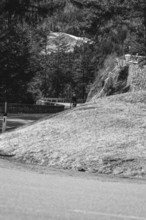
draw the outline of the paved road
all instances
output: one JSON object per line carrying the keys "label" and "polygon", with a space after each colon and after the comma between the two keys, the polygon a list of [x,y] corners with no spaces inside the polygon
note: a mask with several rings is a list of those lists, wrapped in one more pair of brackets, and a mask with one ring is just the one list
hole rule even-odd
{"label": "paved road", "polygon": [[[7,121],[7,129],[5,130],[10,130],[14,129],[18,127],[20,127],[24,125],[29,124],[38,120],[44,117],[46,117],[50,115],[51,114],[8,114]],[[2,125],[3,117],[2,113],[0,116],[0,132],[1,134]]]}
{"label": "paved road", "polygon": [[146,220],[146,184],[144,183],[119,182],[96,178],[79,176],[70,176],[66,174],[61,174],[58,172],[43,174],[24,169],[12,168],[9,164],[9,167],[0,160],[0,220]]}

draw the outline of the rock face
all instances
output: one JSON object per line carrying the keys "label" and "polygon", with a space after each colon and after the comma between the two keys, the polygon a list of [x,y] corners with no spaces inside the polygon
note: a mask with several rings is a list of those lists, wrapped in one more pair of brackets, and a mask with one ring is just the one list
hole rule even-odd
{"label": "rock face", "polygon": [[73,52],[75,47],[75,46],[79,47],[85,43],[92,43],[92,41],[87,38],[83,37],[76,37],[76,36],[65,33],[59,32],[50,32],[50,33],[47,39],[47,43],[46,50],[44,50],[43,49],[42,54],[48,54],[60,52],[67,52],[65,53]]}
{"label": "rock face", "polygon": [[124,93],[137,91],[146,90],[146,66],[140,66],[140,61],[141,57],[135,56],[125,55],[125,57],[124,58],[116,59],[113,65],[113,69],[108,68],[101,73],[96,80],[91,89],[89,93],[87,101],[93,101],[97,99],[102,97],[107,96]]}
{"label": "rock face", "polygon": [[140,64],[130,64],[129,67],[129,71],[128,82],[131,88],[131,91],[133,91],[146,90],[146,67],[145,65],[142,69],[139,65]]}

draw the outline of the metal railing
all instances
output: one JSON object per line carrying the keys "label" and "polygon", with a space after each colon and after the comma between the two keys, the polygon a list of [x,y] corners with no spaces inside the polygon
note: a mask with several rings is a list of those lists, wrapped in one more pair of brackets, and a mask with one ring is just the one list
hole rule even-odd
{"label": "metal railing", "polygon": [[[39,105],[37,104],[42,105],[61,105],[56,103],[70,103],[71,101],[71,99],[67,98],[42,98],[38,100],[37,100],[36,104]],[[82,99],[77,99],[77,102],[80,103],[84,103],[84,100]]]}

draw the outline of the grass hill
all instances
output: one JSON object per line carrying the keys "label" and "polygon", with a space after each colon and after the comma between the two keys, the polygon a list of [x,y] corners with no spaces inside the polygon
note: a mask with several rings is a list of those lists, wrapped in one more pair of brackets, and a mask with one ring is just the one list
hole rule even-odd
{"label": "grass hill", "polygon": [[146,91],[139,91],[130,93],[111,96],[97,99],[93,102],[84,104],[72,110],[68,110],[62,113],[48,117],[28,126],[25,126],[8,133],[2,134],[0,137],[0,152],[9,155],[13,155],[13,158],[22,162],[43,165],[50,167],[57,167],[67,169],[73,169],[81,171],[85,171],[94,172],[98,174],[110,174],[124,176],[135,176],[139,177],[146,176]]}

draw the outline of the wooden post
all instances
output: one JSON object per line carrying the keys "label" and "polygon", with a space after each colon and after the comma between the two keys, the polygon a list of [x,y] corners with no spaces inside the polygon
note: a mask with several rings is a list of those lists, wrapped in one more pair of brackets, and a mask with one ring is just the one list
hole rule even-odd
{"label": "wooden post", "polygon": [[3,134],[6,130],[7,120],[7,102],[5,102],[5,106],[3,118],[2,127],[2,132]]}

